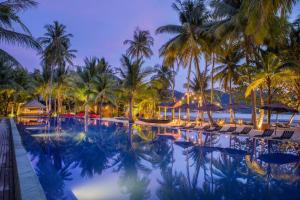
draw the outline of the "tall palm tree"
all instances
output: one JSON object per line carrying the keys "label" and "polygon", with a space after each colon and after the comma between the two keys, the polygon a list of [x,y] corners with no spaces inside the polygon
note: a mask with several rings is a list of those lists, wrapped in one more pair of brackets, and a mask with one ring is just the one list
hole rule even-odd
{"label": "tall palm tree", "polygon": [[42,54],[42,59],[46,66],[50,67],[51,74],[50,81],[49,86],[50,84],[50,91],[49,98],[48,102],[49,106],[48,110],[51,111],[52,86],[54,69],[60,66],[67,65],[65,64],[73,65],[72,61],[75,57],[76,50],[70,49],[71,45],[71,41],[69,40],[74,36],[71,34],[67,33],[65,25],[61,24],[57,21],[54,21],[53,24],[49,24],[45,26],[46,32],[43,37],[40,37],[39,40],[41,44],[44,48]]}
{"label": "tall palm tree", "polygon": [[[0,37],[1,43],[5,43],[9,44],[22,46],[32,48],[40,51],[40,46],[38,42],[33,38],[29,30],[18,15],[18,13],[24,11],[37,5],[36,1],[30,0],[8,0],[0,2]],[[8,59],[15,64],[19,64],[17,60],[11,55],[1,48],[0,49],[0,56]],[[15,25],[19,26],[21,31],[24,32],[19,32],[15,29]]]}
{"label": "tall palm tree", "polygon": [[[270,39],[275,31],[277,34],[284,25],[284,20],[278,20],[279,17],[284,19],[285,15],[278,16],[279,11],[282,14],[290,11],[291,7],[296,1],[292,0],[286,1],[282,0],[276,1],[264,1],[266,2],[245,0],[246,1],[220,0],[215,0],[211,2],[211,6],[213,9],[213,15],[218,19],[211,28],[210,31],[214,32],[217,38],[224,39],[226,40],[229,37],[234,38],[238,38],[242,37],[243,46],[245,53],[245,57],[246,65],[251,66],[251,62],[250,60],[254,53],[257,46]],[[251,91],[252,111],[252,121],[255,127],[257,126],[256,115],[256,95],[255,91]],[[271,27],[273,31],[270,31]]]}
{"label": "tall palm tree", "polygon": [[124,91],[126,91],[128,95],[129,103],[129,121],[133,123],[133,107],[134,99],[139,90],[145,83],[145,79],[151,72],[151,70],[147,68],[143,70],[142,64],[143,66],[143,61],[140,59],[133,61],[127,56],[123,55],[121,61],[122,64],[122,68],[119,68],[119,70],[121,81]]}
{"label": "tall palm tree", "polygon": [[[228,43],[230,44],[225,44],[220,48],[219,53],[217,56],[216,61],[222,65],[220,65],[214,69],[216,74],[215,73],[214,79],[221,81],[222,84],[225,91],[229,91],[229,104],[233,103],[232,91],[233,83],[238,80],[238,75],[237,68],[240,66],[239,63],[243,57],[243,53],[241,50],[240,46],[237,44],[232,44]],[[233,123],[234,121],[233,111],[234,110],[230,109],[230,122]]]}
{"label": "tall palm tree", "polygon": [[77,71],[73,73],[69,80],[71,88],[73,88],[75,97],[76,98],[81,102],[85,103],[84,104],[85,118],[84,116],[85,121],[85,125],[87,124],[88,120],[88,113],[90,108],[90,104],[94,103],[96,94],[95,84],[95,80],[99,73],[99,61],[100,60],[95,57],[91,57],[93,58],[85,58],[84,61],[84,66],[80,67],[81,66],[77,67]]}
{"label": "tall palm tree", "polygon": [[147,58],[151,57],[153,55],[153,51],[151,49],[154,43],[154,40],[149,31],[145,30],[141,30],[138,28],[136,28],[135,32],[134,30],[133,40],[125,40],[124,43],[125,45],[129,45],[129,46],[126,53],[130,56],[135,58],[137,60],[145,58],[143,57]]}
{"label": "tall palm tree", "polygon": [[56,109],[56,113],[57,111],[60,115],[62,112],[63,100],[67,98],[68,94],[67,91],[71,88],[68,88],[68,78],[70,74],[70,72],[69,68],[64,65],[60,65],[55,71],[55,74],[54,79],[56,83],[54,88],[55,92],[55,100],[57,103]]}
{"label": "tall palm tree", "polygon": [[[175,63],[177,58],[183,66],[188,69],[187,84],[187,101],[189,105],[190,101],[190,77],[192,70],[192,65],[194,64],[195,69],[198,74],[200,74],[200,59],[201,47],[199,35],[199,30],[203,29],[206,25],[209,16],[207,12],[203,1],[199,0],[198,1],[188,0],[183,1],[177,0],[172,6],[179,15],[180,25],[167,25],[159,27],[156,31],[156,33],[165,33],[174,34],[175,36],[165,43],[160,50],[160,53],[164,58],[165,65],[169,66]],[[188,110],[188,118],[190,118],[189,108]]]}
{"label": "tall palm tree", "polygon": [[[256,64],[259,66],[259,72],[255,75],[254,80],[248,87],[246,90],[245,95],[246,97],[250,95],[251,91],[252,90],[257,88],[261,86],[266,88],[267,90],[267,99],[268,104],[271,104],[272,98],[272,93],[273,93],[272,89],[276,88],[276,84],[285,80],[289,80],[294,77],[292,77],[289,71],[283,69],[289,64],[284,61],[280,59],[277,55],[271,52],[267,52],[261,51],[259,55],[260,59],[259,58],[260,62]],[[269,108],[268,113],[268,124],[270,124],[271,118],[271,111]]]}

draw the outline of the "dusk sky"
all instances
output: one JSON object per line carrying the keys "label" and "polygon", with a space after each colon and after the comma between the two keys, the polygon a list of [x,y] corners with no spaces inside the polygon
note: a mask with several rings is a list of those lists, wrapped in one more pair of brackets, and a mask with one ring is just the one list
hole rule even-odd
{"label": "dusk sky", "polygon": [[[74,62],[77,65],[82,65],[84,57],[96,56],[99,57],[105,57],[112,66],[116,67],[120,67],[120,58],[127,48],[123,44],[124,39],[131,39],[135,28],[145,29],[150,31],[155,40],[155,44],[153,50],[155,55],[149,60],[147,60],[145,66],[153,66],[161,62],[158,55],[158,50],[161,46],[171,36],[165,35],[155,35],[155,31],[159,26],[167,24],[178,24],[178,17],[175,11],[171,7],[173,0],[42,0],[37,7],[27,11],[21,15],[23,20],[31,31],[34,37],[40,37],[45,33],[44,25],[51,23],[56,20],[67,26],[67,31],[73,34],[72,44],[72,48],[78,50],[77,57]],[[14,56],[26,67],[30,70],[36,68],[40,68],[40,58],[35,51],[23,48],[12,46],[3,47]],[[183,91],[183,83],[185,80],[186,74],[185,70],[180,70],[176,82],[176,89]],[[300,14],[300,3],[295,6],[292,18]]]}

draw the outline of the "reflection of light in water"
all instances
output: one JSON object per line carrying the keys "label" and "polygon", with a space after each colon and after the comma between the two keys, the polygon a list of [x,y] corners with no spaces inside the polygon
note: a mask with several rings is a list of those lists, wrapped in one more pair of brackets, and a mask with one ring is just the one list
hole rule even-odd
{"label": "reflection of light in water", "polygon": [[48,133],[36,134],[32,134],[30,135],[37,138],[42,137],[49,137],[47,138],[52,137],[57,137],[58,135],[61,136],[65,137],[70,136],[68,134],[64,133],[58,133],[54,132],[52,133]]}
{"label": "reflection of light in water", "polygon": [[86,138],[86,133],[82,132],[81,132],[77,135],[76,135],[75,139],[74,137],[75,141],[79,142],[85,140]]}
{"label": "reflection of light in water", "polygon": [[72,190],[77,199],[82,200],[95,200],[120,199],[126,199],[123,193],[121,193],[120,188],[118,184],[118,182],[114,177],[108,176],[110,177],[102,177],[101,180],[93,181],[94,182],[89,182],[85,184],[77,186],[75,186]]}
{"label": "reflection of light in water", "polygon": [[109,127],[109,125],[110,125],[108,121],[103,121],[101,124],[102,126]]}

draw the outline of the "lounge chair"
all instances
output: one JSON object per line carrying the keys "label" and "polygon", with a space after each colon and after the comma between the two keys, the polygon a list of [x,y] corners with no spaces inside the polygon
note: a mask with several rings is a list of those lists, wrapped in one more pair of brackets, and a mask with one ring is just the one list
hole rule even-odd
{"label": "lounge chair", "polygon": [[255,135],[254,137],[256,137],[263,138],[272,136],[273,132],[274,134],[274,129],[268,129],[264,130],[263,134],[259,135]]}
{"label": "lounge chair", "polygon": [[237,135],[246,135],[253,129],[250,127],[245,127],[239,132],[235,131],[230,134]]}
{"label": "lounge chair", "polygon": [[218,132],[223,133],[228,133],[232,132],[236,130],[236,127],[230,127],[226,130],[221,130]]}
{"label": "lounge chair", "polygon": [[283,134],[279,137],[274,137],[271,139],[289,139],[293,136],[294,132],[295,131],[287,131],[287,130],[283,132]]}
{"label": "lounge chair", "polygon": [[205,130],[203,131],[209,132],[213,132],[221,130],[222,126],[214,126],[212,127],[206,127],[202,128]]}

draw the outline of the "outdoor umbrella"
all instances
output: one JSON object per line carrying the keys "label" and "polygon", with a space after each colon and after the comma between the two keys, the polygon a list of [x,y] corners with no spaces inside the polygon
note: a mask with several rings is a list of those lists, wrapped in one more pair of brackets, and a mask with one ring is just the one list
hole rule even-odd
{"label": "outdoor umbrella", "polygon": [[288,113],[286,112],[294,113],[298,113],[298,110],[295,109],[286,105],[278,103],[274,103],[276,104],[267,104],[263,106],[259,107],[261,108],[259,109],[270,110],[274,112],[276,112],[277,116],[276,114],[276,119],[275,134],[276,134],[277,125],[278,121],[278,114],[281,113]]}

